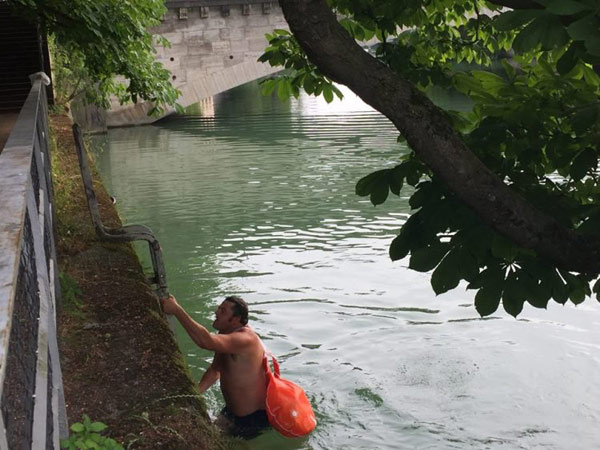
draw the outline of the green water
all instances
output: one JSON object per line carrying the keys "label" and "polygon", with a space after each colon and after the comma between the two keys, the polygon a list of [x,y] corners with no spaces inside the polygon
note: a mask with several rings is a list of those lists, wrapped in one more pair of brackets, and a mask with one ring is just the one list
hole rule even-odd
{"label": "green water", "polygon": [[[283,375],[304,386],[314,406],[320,424],[309,438],[288,441],[271,431],[251,442],[253,449],[543,449],[599,448],[600,388],[594,378],[600,368],[598,305],[590,301],[578,307],[552,305],[547,312],[527,308],[518,321],[501,312],[486,320],[479,319],[472,305],[472,294],[461,288],[436,298],[430,288],[428,275],[407,270],[407,261],[392,263],[387,256],[387,246],[409,214],[406,192],[375,208],[366,199],[354,196],[355,181],[371,171],[395,165],[406,149],[396,143],[397,133],[388,121],[348,93],[345,101],[327,105],[322,100],[304,97],[282,105],[276,98],[260,97],[256,83],[230,91],[199,107],[197,113],[149,126],[113,130],[94,139],[100,173],[125,222],[148,224],[156,233],[164,250],[169,288],[196,320],[210,327],[215,306],[228,294],[242,295],[251,304],[251,324],[282,363]],[[180,328],[177,337],[196,380],[211,361],[211,354],[196,347]],[[217,386],[205,395],[212,415],[223,406]]]}

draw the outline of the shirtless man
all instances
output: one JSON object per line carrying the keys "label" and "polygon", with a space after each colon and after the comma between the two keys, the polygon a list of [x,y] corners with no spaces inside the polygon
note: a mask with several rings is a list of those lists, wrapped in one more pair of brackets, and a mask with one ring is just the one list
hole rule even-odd
{"label": "shirtless man", "polygon": [[162,302],[164,312],[175,316],[195,343],[200,347],[215,352],[214,360],[199,382],[199,391],[204,392],[220,378],[220,386],[226,405],[216,423],[227,432],[239,437],[250,438],[256,436],[269,425],[265,409],[266,379],[262,363],[264,348],[257,334],[247,325],[248,317],[248,305],[242,298],[235,296],[228,297],[218,306],[213,326],[219,334],[211,333],[204,327],[192,319],[178,303],[174,297],[170,296]]}

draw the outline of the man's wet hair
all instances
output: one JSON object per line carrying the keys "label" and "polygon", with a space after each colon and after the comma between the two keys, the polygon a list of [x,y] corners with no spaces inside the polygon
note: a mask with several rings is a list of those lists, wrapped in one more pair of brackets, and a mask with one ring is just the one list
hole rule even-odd
{"label": "man's wet hair", "polygon": [[227,301],[233,303],[233,316],[240,317],[240,323],[245,326],[248,322],[248,305],[245,300],[238,296],[229,296],[224,299]]}

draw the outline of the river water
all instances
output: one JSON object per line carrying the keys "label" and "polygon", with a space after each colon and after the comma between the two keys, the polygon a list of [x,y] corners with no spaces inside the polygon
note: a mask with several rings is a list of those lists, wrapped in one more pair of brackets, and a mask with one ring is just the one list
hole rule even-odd
{"label": "river water", "polygon": [[[579,306],[550,304],[547,311],[527,307],[517,321],[502,311],[483,321],[473,308],[473,295],[462,287],[436,298],[429,284],[429,276],[407,269],[407,260],[391,263],[386,248],[409,214],[406,191],[377,208],[353,193],[356,181],[373,170],[394,166],[406,149],[396,142],[397,133],[387,120],[347,92],[345,100],[327,106],[323,100],[305,96],[287,103],[261,95],[255,83],[232,90],[204,103],[192,114],[150,126],[116,129],[93,139],[100,173],[125,222],[148,224],[156,233],[164,250],[169,288],[196,320],[210,328],[216,305],[228,294],[242,295],[251,305],[251,324],[281,363],[283,375],[305,387],[320,423],[309,438],[288,440],[271,431],[250,442],[252,449],[594,449],[600,447],[600,346],[600,305],[590,300]],[[198,349],[179,327],[178,339],[195,380],[211,362],[211,353]],[[217,386],[205,395],[212,415],[223,406]],[[145,262],[146,249],[139,247]]]}

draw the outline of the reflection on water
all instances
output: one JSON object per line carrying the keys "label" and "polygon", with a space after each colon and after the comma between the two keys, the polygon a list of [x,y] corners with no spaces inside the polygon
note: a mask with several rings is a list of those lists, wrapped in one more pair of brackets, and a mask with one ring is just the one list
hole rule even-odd
{"label": "reflection on water", "polygon": [[[354,196],[355,181],[371,171],[395,165],[405,150],[396,141],[397,133],[387,120],[350,95],[347,101],[327,106],[320,100],[305,97],[283,104],[271,97],[260,97],[255,83],[228,92],[203,108],[215,111],[211,117],[189,116],[163,121],[159,125],[114,130],[95,140],[98,167],[126,222],[147,224],[157,233],[165,253],[169,287],[198,321],[210,327],[214,307],[226,294],[241,294],[252,304],[251,323],[282,362],[283,374],[305,387],[314,405],[320,425],[310,438],[288,441],[271,432],[251,442],[254,449],[396,449],[533,448],[566,449],[576,442],[583,448],[596,448],[599,442],[600,390],[593,377],[600,367],[599,311],[594,303],[562,307],[550,304],[549,311],[526,309],[520,321],[501,313],[482,321],[472,306],[472,295],[460,288],[437,299],[431,291],[428,275],[407,270],[405,261],[392,263],[387,256],[387,246],[409,214],[406,192],[375,208],[365,199]],[[179,340],[196,379],[212,359],[210,353],[199,349],[179,330]],[[215,388],[206,395],[210,410],[216,413],[223,402]]]}

